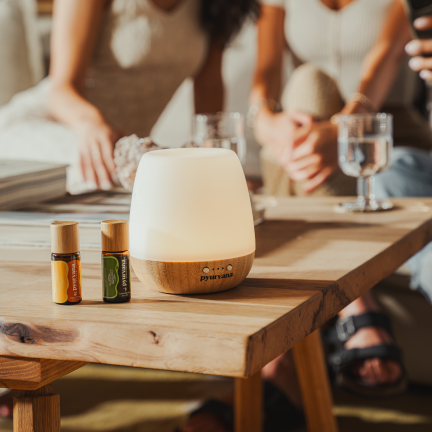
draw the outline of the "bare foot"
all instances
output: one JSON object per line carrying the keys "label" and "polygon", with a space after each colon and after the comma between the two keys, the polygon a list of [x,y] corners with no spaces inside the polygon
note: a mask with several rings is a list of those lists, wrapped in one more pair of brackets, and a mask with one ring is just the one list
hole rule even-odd
{"label": "bare foot", "polygon": [[[399,363],[391,360],[385,360],[376,358],[366,360],[361,364],[353,368],[353,373],[359,375],[365,383],[372,385],[387,384],[391,384],[397,382],[402,376],[402,369]],[[345,344],[345,349],[364,348],[382,344],[392,344],[393,340],[385,329],[378,327],[366,327],[357,331]],[[338,315],[344,318],[349,316],[358,315],[370,311],[378,311],[378,307],[368,292],[348,306]]]}

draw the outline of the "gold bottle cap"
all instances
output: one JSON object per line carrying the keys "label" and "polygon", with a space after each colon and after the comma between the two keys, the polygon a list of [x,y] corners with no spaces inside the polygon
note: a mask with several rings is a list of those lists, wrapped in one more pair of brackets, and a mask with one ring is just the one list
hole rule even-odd
{"label": "gold bottle cap", "polygon": [[75,253],[80,250],[79,233],[79,226],[77,222],[69,221],[53,222],[50,227],[51,237],[51,252],[59,254],[66,254]]}
{"label": "gold bottle cap", "polygon": [[108,220],[102,221],[101,226],[102,251],[111,252],[117,252],[129,250],[129,226],[128,221],[122,220]]}

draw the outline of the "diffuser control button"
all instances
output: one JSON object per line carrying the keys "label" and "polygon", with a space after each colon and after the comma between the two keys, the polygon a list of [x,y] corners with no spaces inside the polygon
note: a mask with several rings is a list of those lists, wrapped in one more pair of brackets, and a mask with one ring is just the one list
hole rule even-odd
{"label": "diffuser control button", "polygon": [[230,263],[227,267],[227,270],[231,271],[233,267]]}
{"label": "diffuser control button", "polygon": [[207,267],[205,267],[201,270],[205,273],[208,273],[209,272],[209,268]]}

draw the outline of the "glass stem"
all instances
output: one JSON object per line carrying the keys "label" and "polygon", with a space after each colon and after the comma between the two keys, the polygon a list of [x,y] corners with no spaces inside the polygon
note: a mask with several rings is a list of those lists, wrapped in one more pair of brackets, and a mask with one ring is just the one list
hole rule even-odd
{"label": "glass stem", "polygon": [[366,177],[359,177],[357,181],[357,187],[358,201],[363,203],[366,205],[375,200],[374,180],[374,176],[370,176]]}

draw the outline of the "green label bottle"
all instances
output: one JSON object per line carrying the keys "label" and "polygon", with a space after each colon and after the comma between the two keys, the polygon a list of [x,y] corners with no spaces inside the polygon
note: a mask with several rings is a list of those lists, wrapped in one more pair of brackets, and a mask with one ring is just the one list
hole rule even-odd
{"label": "green label bottle", "polygon": [[102,277],[103,301],[107,303],[120,303],[129,302],[131,298],[130,265],[128,233],[128,222],[123,220],[109,220],[102,222],[101,228],[102,234]]}
{"label": "green label bottle", "polygon": [[131,297],[130,270],[129,252],[116,253],[108,253],[104,252],[102,258],[102,268],[103,290],[103,300],[107,302],[119,303],[129,301]]}

